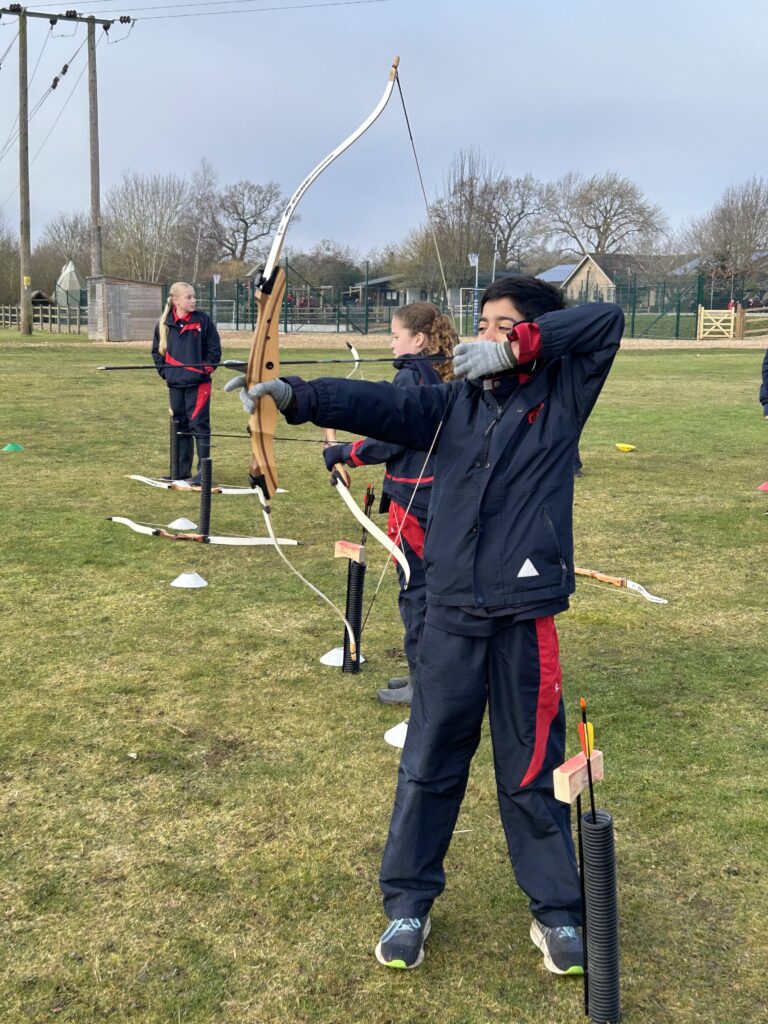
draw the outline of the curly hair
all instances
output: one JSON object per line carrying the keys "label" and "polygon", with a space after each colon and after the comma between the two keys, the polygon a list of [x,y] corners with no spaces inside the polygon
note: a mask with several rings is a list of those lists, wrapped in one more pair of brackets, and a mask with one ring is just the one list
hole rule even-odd
{"label": "curly hair", "polygon": [[[393,313],[393,319],[397,319],[401,325],[413,334],[424,333],[428,339],[426,351],[428,355],[452,356],[454,347],[459,341],[457,333],[450,319],[433,304],[426,301],[418,301],[399,308]],[[436,371],[443,381],[454,380],[451,362],[447,361],[433,364]]]}

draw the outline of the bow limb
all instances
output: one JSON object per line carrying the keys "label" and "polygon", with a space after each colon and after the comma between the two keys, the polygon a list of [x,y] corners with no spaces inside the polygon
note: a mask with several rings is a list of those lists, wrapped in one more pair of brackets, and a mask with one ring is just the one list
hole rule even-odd
{"label": "bow limb", "polygon": [[642,585],[628,578],[614,576],[594,570],[579,567],[575,567],[574,571],[576,575],[587,577],[622,588],[627,589],[639,594],[651,603],[665,604],[669,603],[667,599],[650,594]]}
{"label": "bow limb", "polygon": [[259,486],[254,485],[261,504],[263,517],[268,533],[276,550],[291,572],[295,575],[321,599],[326,603],[343,623],[349,640],[350,657],[355,661],[357,657],[357,645],[351,625],[339,608],[321,591],[316,587],[291,563],[282,550],[275,534],[271,518],[271,510],[265,494]]}
{"label": "bow limb", "polygon": [[[265,266],[256,283],[256,297],[258,320],[246,371],[246,385],[249,390],[256,383],[280,377],[278,330],[280,311],[286,287],[285,271],[279,265],[285,234],[298,204],[309,187],[331,163],[363,135],[387,106],[396,82],[399,58],[396,57],[391,67],[387,84],[377,105],[364,121],[311,171],[295,191],[284,210],[271,246]],[[253,486],[260,486],[267,499],[277,490],[278,477],[273,448],[274,433],[277,420],[277,410],[274,402],[269,396],[259,400],[249,422],[252,451],[250,478]]]}
{"label": "bow limb", "polygon": [[403,570],[406,589],[410,583],[410,566],[402,549],[395,543],[366,515],[353,498],[348,488],[340,477],[334,473],[330,479],[343,501],[355,518],[366,531],[379,542]]}
{"label": "bow limb", "polygon": [[[354,517],[367,532],[384,547],[389,554],[400,566],[403,571],[405,579],[405,589],[410,583],[410,567],[402,548],[396,543],[367,516],[352,496],[350,491],[351,479],[346,466],[342,463],[336,463],[331,473],[331,482],[336,488],[337,492]],[[325,448],[336,443],[336,434],[334,428],[323,428]]]}

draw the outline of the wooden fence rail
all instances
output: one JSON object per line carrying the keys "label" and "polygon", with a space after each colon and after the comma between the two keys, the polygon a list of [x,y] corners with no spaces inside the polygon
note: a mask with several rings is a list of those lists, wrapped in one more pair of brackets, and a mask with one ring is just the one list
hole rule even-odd
{"label": "wooden fence rail", "polygon": [[[81,329],[87,333],[88,325],[88,311],[86,307],[76,306],[40,305],[32,307],[32,327],[37,329],[60,333],[81,333]],[[0,305],[0,328],[13,328],[20,329],[21,322],[20,307],[11,305]]]}

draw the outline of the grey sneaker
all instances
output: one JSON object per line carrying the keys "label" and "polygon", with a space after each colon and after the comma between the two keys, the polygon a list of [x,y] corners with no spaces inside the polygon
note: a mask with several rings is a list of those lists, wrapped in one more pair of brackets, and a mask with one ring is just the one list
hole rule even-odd
{"label": "grey sneaker", "polygon": [[410,705],[412,701],[414,690],[410,681],[407,685],[397,688],[392,689],[388,687],[377,690],[377,698],[382,704],[397,705]]}
{"label": "grey sneaker", "polygon": [[584,971],[583,943],[580,930],[572,926],[563,926],[547,927],[534,918],[530,928],[530,938],[543,954],[545,966],[550,972],[562,975],[583,975]]}
{"label": "grey sneaker", "polygon": [[411,678],[410,674],[404,676],[392,678],[388,680],[387,687],[389,689],[399,689],[409,684]]}
{"label": "grey sneaker", "polygon": [[424,943],[431,930],[431,921],[429,915],[425,918],[404,918],[392,920],[376,946],[375,953],[377,960],[385,966],[398,969],[414,969],[422,963],[424,958]]}

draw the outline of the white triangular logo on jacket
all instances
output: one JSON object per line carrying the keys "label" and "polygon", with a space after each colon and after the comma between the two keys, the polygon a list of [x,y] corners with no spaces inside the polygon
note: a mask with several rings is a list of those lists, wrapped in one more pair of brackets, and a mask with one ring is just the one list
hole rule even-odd
{"label": "white triangular logo on jacket", "polygon": [[539,576],[539,573],[533,564],[530,559],[527,558],[517,575],[519,578]]}

